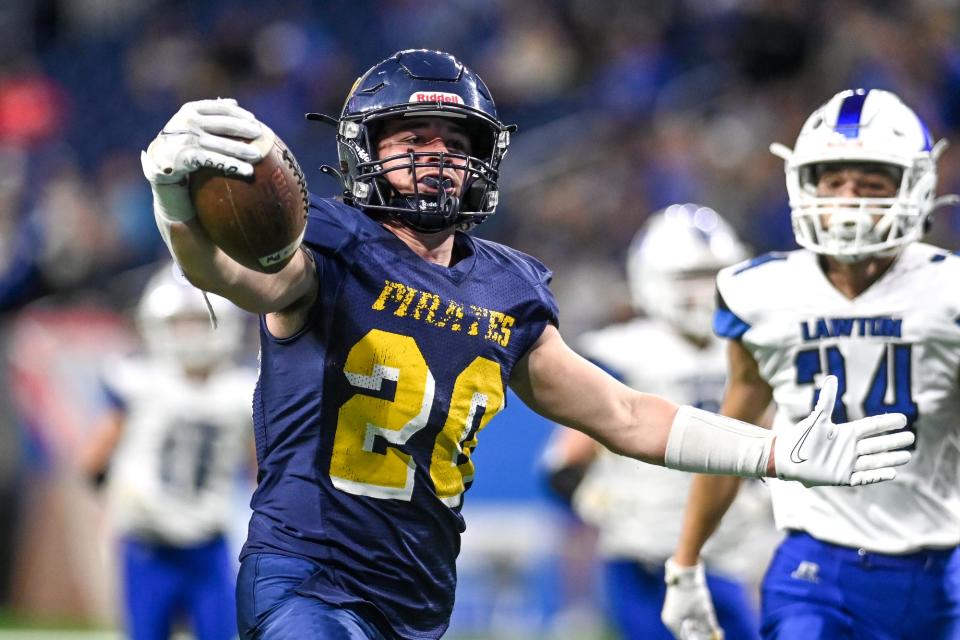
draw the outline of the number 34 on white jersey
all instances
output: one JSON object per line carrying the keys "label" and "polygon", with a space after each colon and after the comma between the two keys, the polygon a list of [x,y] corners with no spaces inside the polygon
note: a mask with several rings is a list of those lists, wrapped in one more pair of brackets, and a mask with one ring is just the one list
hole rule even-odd
{"label": "number 34 on white jersey", "polygon": [[924,547],[940,547],[960,544],[960,492],[956,483],[960,459],[960,390],[957,383],[960,353],[960,258],[927,244],[908,244],[886,274],[853,301],[834,288],[820,269],[817,255],[807,251],[771,254],[726,269],[717,276],[720,301],[714,328],[724,337],[740,340],[757,361],[762,376],[772,387],[777,408],[774,428],[804,419],[816,401],[819,383],[826,374],[837,375],[839,385],[833,420],[842,422],[887,412],[903,412],[917,437],[913,460],[899,470],[896,481],[857,488],[822,487],[809,490],[794,482],[774,482],[772,488],[777,527],[805,530],[821,540],[886,553],[904,553]]}

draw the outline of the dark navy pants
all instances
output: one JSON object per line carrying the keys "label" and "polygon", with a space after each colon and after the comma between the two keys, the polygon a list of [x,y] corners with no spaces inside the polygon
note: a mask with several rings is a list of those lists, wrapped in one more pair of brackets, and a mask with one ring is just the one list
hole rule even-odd
{"label": "dark navy pants", "polygon": [[388,640],[376,627],[354,610],[328,604],[314,597],[297,594],[296,589],[320,568],[309,560],[277,554],[259,553],[246,556],[242,561],[237,583],[237,606],[240,637],[245,640],[311,640],[315,639],[334,640]]}

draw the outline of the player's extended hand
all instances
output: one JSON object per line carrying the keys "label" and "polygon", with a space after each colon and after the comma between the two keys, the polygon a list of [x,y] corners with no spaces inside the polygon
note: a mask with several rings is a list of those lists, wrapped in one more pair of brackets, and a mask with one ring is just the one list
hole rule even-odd
{"label": "player's extended hand", "polygon": [[831,485],[864,485],[893,479],[896,475],[895,467],[905,464],[911,459],[911,452],[903,450],[914,442],[914,433],[907,431],[898,431],[906,426],[906,417],[899,413],[883,414],[841,424],[834,424],[831,417],[836,397],[838,383],[836,376],[827,376],[822,386],[817,404],[810,416],[791,428],[778,430],[774,450],[777,477],[787,480],[797,480],[806,486]]}
{"label": "player's extended hand", "polygon": [[163,128],[145,152],[144,172],[147,179],[156,184],[169,184],[179,182],[190,172],[201,167],[217,168],[228,174],[252,175],[253,169],[252,164],[260,160],[262,153],[253,145],[242,140],[255,140],[263,131],[261,125],[252,113],[238,106],[234,99],[198,100],[185,103]]}
{"label": "player's extended hand", "polygon": [[157,212],[170,221],[187,221],[195,215],[189,201],[185,177],[191,172],[202,167],[216,168],[227,174],[250,176],[253,172],[252,164],[262,159],[262,152],[244,140],[253,140],[261,135],[263,128],[253,114],[237,105],[234,99],[217,99],[189,102],[183,105],[141,155],[141,162],[144,174],[153,187]]}
{"label": "player's extended hand", "polygon": [[710,594],[706,584],[704,567],[702,561],[691,567],[682,567],[676,564],[672,558],[666,561],[665,566],[666,593],[660,619],[678,640],[723,640],[724,635],[718,624]]}

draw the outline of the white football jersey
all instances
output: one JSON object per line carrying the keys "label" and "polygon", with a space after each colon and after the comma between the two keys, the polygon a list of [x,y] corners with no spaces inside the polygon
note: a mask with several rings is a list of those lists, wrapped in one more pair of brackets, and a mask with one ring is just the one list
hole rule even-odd
{"label": "white football jersey", "polygon": [[772,387],[777,408],[774,429],[798,422],[810,413],[822,376],[833,373],[840,380],[834,420],[840,422],[886,412],[903,412],[916,435],[914,457],[908,465],[898,468],[896,480],[862,487],[823,487],[808,489],[796,482],[771,482],[776,521],[779,528],[804,530],[822,541],[884,553],[906,553],[925,547],[948,547],[960,543],[960,492],[957,484],[960,426],[960,394],[957,389],[960,352],[960,258],[928,244],[908,244],[888,271],[861,295],[851,301],[834,288],[820,268],[817,255],[807,251],[772,254],[723,270],[717,278],[723,301],[715,325],[721,335],[740,340],[757,361],[762,376]]}
{"label": "white football jersey", "polygon": [[[673,553],[678,540],[692,475],[620,456],[604,450],[591,466],[574,496],[574,507],[583,520],[598,527],[598,549],[604,556],[633,558],[658,567]],[[655,320],[638,319],[583,335],[581,339],[581,353],[619,377],[626,384],[641,391],[660,395],[680,404],[688,404],[712,411],[718,411],[726,380],[725,344],[720,340],[712,340],[705,349],[698,349],[666,324]],[[745,481],[741,492],[718,531],[707,544],[703,554],[710,569],[740,577],[754,576],[757,566],[764,565],[771,546],[772,519],[769,510],[769,494],[759,481]],[[744,541],[751,541],[750,551],[745,552]]]}
{"label": "white football jersey", "polygon": [[115,523],[120,532],[179,546],[202,542],[230,529],[232,491],[241,465],[248,459],[252,429],[252,397],[257,373],[251,369],[235,368],[216,370],[205,382],[187,378],[177,366],[150,360],[129,358],[112,363],[104,375],[106,388],[122,405],[126,415],[122,437],[112,459],[108,477],[108,494]]}

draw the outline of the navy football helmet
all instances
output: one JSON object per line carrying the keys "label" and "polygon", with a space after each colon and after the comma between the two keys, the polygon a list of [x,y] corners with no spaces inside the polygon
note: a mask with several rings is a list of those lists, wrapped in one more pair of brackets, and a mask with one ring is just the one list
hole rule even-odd
{"label": "navy football helmet", "polygon": [[[454,226],[468,228],[480,223],[495,212],[498,202],[499,165],[506,152],[514,126],[504,125],[498,118],[495,105],[489,91],[481,78],[450,54],[427,50],[403,50],[372,67],[356,81],[348,96],[336,126],[340,169],[346,201],[368,212],[387,212],[418,231],[433,232]],[[471,152],[412,152],[384,158],[377,158],[376,148],[380,126],[389,119],[425,116],[452,118],[465,130],[471,142]],[[452,194],[442,188],[430,193],[418,192],[415,179],[412,193],[400,193],[387,181],[386,174],[393,171],[434,172],[452,167],[466,173],[460,193]],[[334,120],[317,114],[307,114],[312,119]]]}

